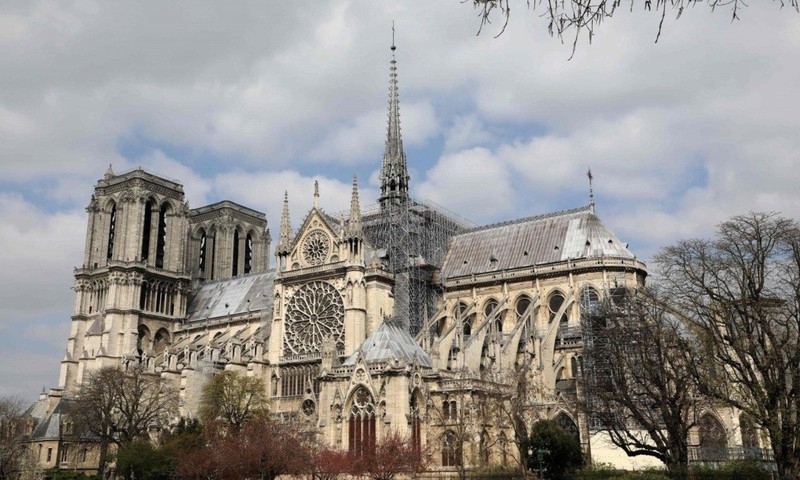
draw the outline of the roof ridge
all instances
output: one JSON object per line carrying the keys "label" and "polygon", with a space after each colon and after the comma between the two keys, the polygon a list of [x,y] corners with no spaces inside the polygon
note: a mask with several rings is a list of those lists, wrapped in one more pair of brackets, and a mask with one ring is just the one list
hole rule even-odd
{"label": "roof ridge", "polygon": [[519,224],[563,216],[583,212],[592,213],[590,205],[543,214],[515,219],[508,220],[476,227],[465,231],[457,235],[461,235],[495,228],[506,226]]}

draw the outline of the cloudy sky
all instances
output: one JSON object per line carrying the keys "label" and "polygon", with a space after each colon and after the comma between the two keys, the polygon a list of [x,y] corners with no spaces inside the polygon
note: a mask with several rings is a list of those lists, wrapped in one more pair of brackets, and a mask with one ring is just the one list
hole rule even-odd
{"label": "cloudy sky", "polygon": [[266,213],[275,238],[283,191],[288,190],[295,224],[311,204],[314,178],[320,181],[322,207],[334,212],[347,208],[351,175],[358,174],[365,204],[376,199],[376,178],[384,143],[392,20],[396,21],[402,126],[415,197],[434,201],[481,224],[587,204],[587,167],[592,167],[599,214],[643,259],[678,238],[707,235],[725,217],[750,210],[774,210],[800,217],[800,14],[768,2],[753,2],[733,24],[727,12],[694,7],[677,22],[668,20],[656,45],[657,15],[624,11],[601,27],[591,46],[582,41],[570,61],[571,46],[548,36],[545,22],[518,2],[506,33],[496,39],[497,24],[476,35],[479,24],[470,0],[382,2],[341,0],[298,2],[118,2],[23,0],[0,4],[0,369],[0,394],[30,398],[44,386],[55,386],[70,324],[72,268],[82,260],[87,206],[94,185],[111,162],[117,174],[139,166],[182,182],[192,207],[228,198]]}

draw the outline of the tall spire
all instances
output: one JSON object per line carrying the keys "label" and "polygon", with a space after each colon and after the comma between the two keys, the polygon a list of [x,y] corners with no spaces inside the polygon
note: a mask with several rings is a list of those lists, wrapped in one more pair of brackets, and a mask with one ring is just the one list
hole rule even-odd
{"label": "tall spire", "polygon": [[279,239],[277,247],[277,251],[278,255],[286,253],[289,253],[291,241],[291,228],[289,214],[288,191],[285,192],[283,207],[280,226]]}
{"label": "tall spire", "polygon": [[354,174],[353,180],[349,219],[347,227],[347,233],[349,237],[362,237],[363,231],[358,192],[357,178]]}
{"label": "tall spire", "polygon": [[403,203],[408,197],[408,186],[410,178],[408,172],[406,158],[403,148],[401,133],[398,98],[397,64],[395,55],[396,47],[394,41],[394,24],[392,30],[392,43],[391,47],[392,57],[390,64],[390,75],[387,135],[382,166],[379,178],[381,185],[381,191],[380,202],[382,207],[397,203]]}
{"label": "tall spire", "polygon": [[591,213],[595,213],[595,204],[593,192],[592,183],[593,178],[590,167],[589,167],[587,171],[587,175],[589,184],[589,204]]}

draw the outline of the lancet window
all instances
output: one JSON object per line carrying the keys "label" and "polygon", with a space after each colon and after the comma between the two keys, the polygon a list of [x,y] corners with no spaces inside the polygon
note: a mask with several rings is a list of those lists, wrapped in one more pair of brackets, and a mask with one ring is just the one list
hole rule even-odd
{"label": "lancet window", "polygon": [[112,205],[109,220],[108,241],[107,256],[107,260],[111,260],[113,256],[114,244],[116,232],[116,222],[117,210],[116,205]]}
{"label": "lancet window", "polygon": [[158,222],[158,227],[156,247],[156,262],[155,266],[158,268],[163,268],[165,260],[166,239],[167,229],[167,217],[169,208],[168,204],[164,204],[159,211]]}
{"label": "lancet window", "polygon": [[202,275],[205,271],[206,266],[207,244],[207,236],[205,230],[201,230],[200,239],[198,258],[198,269]]}
{"label": "lancet window", "polygon": [[149,253],[151,233],[152,223],[152,212],[153,204],[152,200],[148,200],[145,205],[143,222],[141,252],[140,256],[143,261],[149,259]]}
{"label": "lancet window", "polygon": [[453,430],[447,430],[442,437],[442,466],[447,467],[461,465],[461,461],[462,445],[458,438],[458,436]]}
{"label": "lancet window", "polygon": [[419,395],[413,394],[410,403],[410,419],[411,443],[415,453],[419,453],[421,450],[421,416]]}
{"label": "lancet window", "polygon": [[246,237],[245,245],[244,268],[244,274],[248,274],[252,271],[253,255],[253,240],[252,236],[249,232]]}
{"label": "lancet window", "polygon": [[239,274],[239,264],[238,266],[239,260],[239,234],[238,230],[234,230],[233,235],[233,240],[232,263],[232,276],[235,277]]}
{"label": "lancet window", "polygon": [[360,456],[374,452],[376,434],[375,430],[376,424],[376,418],[374,401],[371,395],[367,389],[360,386],[353,396],[353,403],[351,409],[349,421],[349,449],[351,453]]}

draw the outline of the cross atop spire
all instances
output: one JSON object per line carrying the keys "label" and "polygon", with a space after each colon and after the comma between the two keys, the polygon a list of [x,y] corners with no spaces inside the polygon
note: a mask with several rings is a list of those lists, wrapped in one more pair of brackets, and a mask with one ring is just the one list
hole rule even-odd
{"label": "cross atop spire", "polygon": [[387,136],[381,171],[379,177],[381,188],[380,205],[385,208],[390,205],[404,203],[408,198],[408,186],[410,178],[408,172],[406,158],[403,148],[400,125],[398,95],[397,64],[395,55],[396,47],[394,41],[394,24],[392,30],[393,39],[391,48],[392,54],[390,65],[390,74],[388,120]]}

